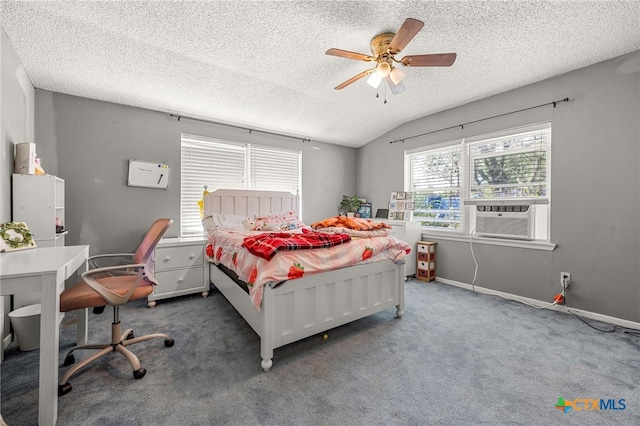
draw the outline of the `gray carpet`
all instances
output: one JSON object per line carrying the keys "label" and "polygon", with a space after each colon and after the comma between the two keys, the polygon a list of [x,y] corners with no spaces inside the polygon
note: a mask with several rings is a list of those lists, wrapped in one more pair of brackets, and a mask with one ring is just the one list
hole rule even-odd
{"label": "gray carpet", "polygon": [[[132,346],[148,373],[142,380],[134,380],[128,363],[117,354],[99,360],[70,379],[74,391],[60,398],[58,425],[514,425],[640,425],[640,338],[618,329],[611,333],[597,332],[572,315],[546,310],[538,310],[519,303],[434,282],[428,283],[407,281],[405,316],[397,320],[393,309],[329,331],[327,340],[318,335],[275,350],[273,370],[265,374],[260,367],[260,350],[258,337],[217,290],[205,299],[197,295],[165,300],[150,310],[142,300],[121,310],[123,328],[133,326],[137,336],[158,331],[169,332],[177,343],[168,349],[160,339]],[[8,426],[37,425],[37,364],[39,351],[20,352],[12,342],[1,365],[1,413]],[[625,400],[625,410],[571,411],[564,413],[554,407],[560,397],[570,401],[582,398],[612,400]],[[112,315],[108,308],[103,315],[90,315],[90,342],[108,340]],[[61,363],[75,339],[74,315],[67,313],[61,331]],[[609,330],[613,325],[589,321],[593,326]],[[79,351],[77,359],[87,356]]]}

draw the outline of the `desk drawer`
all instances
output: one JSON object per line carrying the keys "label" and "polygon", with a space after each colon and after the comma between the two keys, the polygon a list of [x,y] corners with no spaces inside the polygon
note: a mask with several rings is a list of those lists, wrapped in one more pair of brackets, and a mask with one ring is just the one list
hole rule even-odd
{"label": "desk drawer", "polygon": [[203,260],[204,244],[198,244],[198,245],[166,247],[156,247],[155,254],[155,268],[156,272],[159,272],[176,268],[182,268],[203,265]]}

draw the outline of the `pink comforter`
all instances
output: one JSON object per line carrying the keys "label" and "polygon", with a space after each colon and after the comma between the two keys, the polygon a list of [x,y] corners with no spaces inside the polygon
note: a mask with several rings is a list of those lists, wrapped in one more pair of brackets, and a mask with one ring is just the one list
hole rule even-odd
{"label": "pink comforter", "polygon": [[347,243],[327,248],[279,252],[270,261],[253,255],[243,246],[244,238],[259,234],[259,231],[248,231],[219,228],[215,232],[209,233],[206,251],[208,260],[216,264],[222,264],[236,273],[242,281],[248,283],[251,301],[259,313],[264,286],[275,284],[287,280],[292,280],[309,275],[354,265],[389,260],[399,263],[404,263],[405,257],[411,250],[409,244],[390,236],[380,236],[369,238],[354,238]]}

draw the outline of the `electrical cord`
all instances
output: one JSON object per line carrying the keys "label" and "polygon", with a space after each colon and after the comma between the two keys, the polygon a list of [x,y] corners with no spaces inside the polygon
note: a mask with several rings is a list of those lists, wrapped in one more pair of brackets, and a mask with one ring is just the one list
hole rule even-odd
{"label": "electrical cord", "polygon": [[[566,296],[565,294],[564,302],[564,306],[567,312],[574,316],[582,322],[591,328],[597,331],[605,333],[612,333],[620,329],[624,333],[636,337],[640,337],[640,330],[631,329],[621,326],[615,325],[610,329],[603,329],[596,327],[588,322],[583,318],[574,312],[570,309],[566,302]],[[564,295],[564,288],[563,293]]]}
{"label": "electrical cord", "polygon": [[[566,289],[566,285],[563,285],[562,292],[554,297],[554,302],[548,304],[543,306],[537,306],[521,301],[519,302],[536,309],[547,309],[553,306],[559,305],[564,307],[566,311],[574,316],[588,326],[598,331],[607,333],[614,332],[617,330],[621,330],[626,334],[636,337],[640,337],[640,330],[631,329],[615,325],[609,330],[600,329],[588,323],[588,322],[571,310],[567,304]],[[475,286],[479,265],[477,261],[473,247],[473,236],[477,230],[473,229],[470,234],[470,249],[475,266],[474,275],[473,279],[471,283],[472,291],[476,294]],[[506,300],[511,300],[504,297],[497,295]]]}
{"label": "electrical cord", "polygon": [[474,260],[475,268],[474,275],[473,279],[471,283],[472,290],[475,294],[475,282],[477,278],[478,268],[478,264],[473,248],[473,236],[477,230],[473,229],[470,234],[470,248],[473,260]]}
{"label": "electrical cord", "polygon": [[[474,228],[470,233],[470,249],[475,266],[474,275],[473,279],[471,283],[472,290],[474,293],[478,293],[475,289],[475,282],[477,278],[478,268],[479,270],[479,265],[477,261],[473,247],[473,235],[477,232]],[[546,309],[550,307],[558,304],[558,300],[553,300],[555,301],[547,305],[541,306],[537,306],[527,303],[523,301],[519,301],[519,302],[536,309]],[[513,300],[499,295],[495,295],[502,298],[506,300]]]}

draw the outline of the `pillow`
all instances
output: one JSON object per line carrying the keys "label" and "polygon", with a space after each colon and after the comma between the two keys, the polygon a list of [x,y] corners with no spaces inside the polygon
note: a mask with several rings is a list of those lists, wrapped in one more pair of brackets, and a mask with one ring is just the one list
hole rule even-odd
{"label": "pillow", "polygon": [[241,215],[221,214],[217,214],[213,213],[211,217],[213,223],[216,227],[220,227],[243,230],[244,228],[243,221],[247,218]]}
{"label": "pillow", "polygon": [[214,219],[210,216],[204,216],[202,220],[202,224],[206,233],[208,233],[216,231],[217,227],[213,220]]}
{"label": "pillow", "polygon": [[299,220],[297,212],[291,211],[286,211],[275,214],[271,214],[259,216],[256,216],[256,221],[263,221],[262,230],[272,230],[283,231],[301,228],[306,226],[303,222]]}

